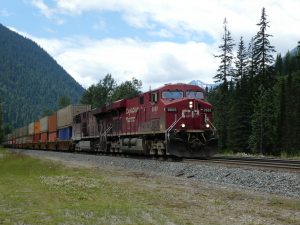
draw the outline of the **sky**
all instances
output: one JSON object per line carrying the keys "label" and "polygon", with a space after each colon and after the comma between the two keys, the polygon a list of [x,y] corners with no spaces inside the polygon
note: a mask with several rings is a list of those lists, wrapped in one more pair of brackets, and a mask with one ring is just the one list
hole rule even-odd
{"label": "sky", "polygon": [[259,27],[256,25],[260,20],[262,8],[265,7],[270,27],[266,32],[274,36],[270,38],[271,44],[275,46],[276,51],[282,54],[296,47],[300,37],[300,0],[191,0],[0,0],[0,23],[14,31],[33,40],[46,51],[77,81],[86,88],[104,78],[109,72],[118,83],[136,78],[142,81],[144,90],[157,87],[166,83],[189,82],[193,80],[200,80],[206,83],[213,83],[219,61],[214,55],[220,54],[218,46],[222,43],[223,23],[225,16],[227,21],[227,26],[237,46],[242,35],[247,46],[249,41],[258,31]]}

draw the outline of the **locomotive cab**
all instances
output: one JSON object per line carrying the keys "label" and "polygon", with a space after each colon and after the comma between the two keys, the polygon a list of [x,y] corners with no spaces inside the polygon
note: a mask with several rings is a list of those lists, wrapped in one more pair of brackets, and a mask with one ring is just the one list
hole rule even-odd
{"label": "locomotive cab", "polygon": [[170,154],[180,157],[208,157],[215,153],[211,150],[215,148],[216,140],[216,130],[212,123],[212,105],[204,100],[204,91],[199,87],[190,85],[186,85],[181,88],[162,90],[161,95],[163,103],[165,107],[165,122],[167,150]]}

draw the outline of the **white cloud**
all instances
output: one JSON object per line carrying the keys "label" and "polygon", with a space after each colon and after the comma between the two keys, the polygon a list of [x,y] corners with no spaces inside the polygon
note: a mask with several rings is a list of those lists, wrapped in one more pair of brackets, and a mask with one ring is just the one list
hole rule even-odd
{"label": "white cloud", "polygon": [[57,16],[58,12],[58,10],[53,8],[51,8],[43,1],[45,0],[30,0],[30,2],[34,7],[38,8],[42,15],[43,15],[49,19],[53,20],[54,21],[58,24],[61,25],[65,23],[65,21],[59,17]]}
{"label": "white cloud", "polygon": [[[194,79],[199,79],[205,82],[212,82],[212,78],[216,72],[218,61],[212,56],[217,53],[217,46],[221,40],[223,29],[223,20],[225,16],[228,21],[228,27],[236,41],[243,35],[246,42],[255,35],[258,29],[256,25],[260,19],[262,7],[266,7],[270,28],[267,32],[274,35],[271,41],[277,51],[284,53],[288,50],[295,47],[299,38],[298,28],[300,23],[300,1],[296,0],[263,0],[259,1],[247,0],[242,1],[230,0],[212,0],[208,1],[200,0],[100,0],[55,0],[53,8],[49,6],[42,0],[30,0],[40,10],[42,14],[51,19],[56,18],[61,18],[67,15],[75,16],[92,11],[100,12],[105,11],[118,12],[129,25],[138,28],[144,29],[147,34],[166,38],[178,35],[186,39],[187,43],[155,42],[147,42],[130,38],[97,40],[84,37],[72,37],[62,40],[31,37],[51,54],[75,79],[86,87],[97,82],[109,72],[120,81],[131,79],[132,76],[142,79],[146,86],[172,82],[176,81],[185,82]],[[207,35],[211,37],[213,43],[207,43],[191,41],[191,36],[197,36],[196,40],[204,40]],[[94,24],[93,29],[103,29],[110,25],[100,22]]]}
{"label": "white cloud", "polygon": [[[103,40],[89,40],[87,45],[86,40],[81,42],[80,47],[74,47],[66,48],[64,52],[55,55],[55,57],[74,78],[86,87],[97,82],[104,77],[107,73],[111,73],[119,82],[126,80],[131,80],[132,76],[142,80],[146,89],[150,85],[155,86],[171,82],[188,82],[194,79],[199,79],[206,82],[212,82],[211,78],[216,68],[215,62],[210,48],[205,44],[192,42],[180,44],[165,42],[143,42],[131,39],[123,39],[119,40],[113,39],[107,39]],[[78,42],[79,40],[72,40]]]}
{"label": "white cloud", "polygon": [[56,61],[66,69],[66,71],[85,87],[89,87],[92,84],[96,83],[108,73],[111,73],[118,82],[129,80],[133,77],[143,80],[145,91],[151,86],[155,87],[165,83],[176,82],[188,82],[195,79],[199,79],[205,82],[212,82],[212,77],[216,70],[216,62],[213,56],[213,49],[204,43],[189,42],[180,44],[168,42],[145,42],[128,38],[122,39],[111,39],[97,40],[84,37],[75,37],[61,40],[57,39],[48,39],[35,37],[26,33],[18,31],[17,32],[34,40],[50,54],[54,57]]}
{"label": "white cloud", "polygon": [[41,13],[48,18],[52,18],[53,14],[54,14],[54,10],[47,6],[47,4],[45,4],[43,0],[31,0],[31,4],[40,10]]}
{"label": "white cloud", "polygon": [[[55,0],[55,7],[51,9],[41,0],[32,0],[45,16],[55,13],[62,15],[79,15],[88,11],[112,11],[121,13],[124,19],[129,25],[150,30],[150,34],[165,35],[187,34],[191,32],[195,32],[200,36],[204,33],[209,35],[215,40],[219,40],[222,34],[222,24],[224,17],[227,17],[229,24],[228,26],[232,33],[235,40],[239,40],[239,36],[244,36],[246,41],[256,34],[258,28],[255,24],[259,22],[262,7],[266,7],[268,18],[271,22],[271,27],[269,33],[274,35],[272,42],[279,51],[283,52],[295,46],[299,35],[297,28],[300,23],[300,16],[299,11],[300,5],[300,1],[296,0],[288,0],[284,1],[278,0],[262,0],[258,1],[248,0],[241,1],[231,0],[212,0],[208,1],[202,0],[136,0],[71,0]],[[157,28],[157,24],[165,28],[160,31],[154,30]]]}

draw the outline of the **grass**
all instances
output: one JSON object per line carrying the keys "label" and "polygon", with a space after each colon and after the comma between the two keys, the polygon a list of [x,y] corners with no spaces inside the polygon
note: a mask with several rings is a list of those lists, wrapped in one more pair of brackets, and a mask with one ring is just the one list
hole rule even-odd
{"label": "grass", "polygon": [[0,224],[166,224],[170,225],[175,224],[300,224],[300,199],[287,199],[271,195],[255,195],[250,193],[213,187],[208,185],[191,182],[184,180],[147,174],[140,172],[132,172],[117,170],[69,167],[49,161],[41,161],[27,156],[9,153],[0,148]]}
{"label": "grass", "polygon": [[227,156],[234,156],[255,157],[275,157],[279,158],[286,159],[300,160],[300,151],[298,151],[294,153],[290,153],[286,151],[282,151],[281,150],[280,155],[263,155],[259,153],[250,153],[240,152],[236,152],[230,149],[225,149],[221,151],[220,151],[218,155]]}
{"label": "grass", "polygon": [[[138,197],[133,196],[125,187],[118,186],[111,182],[107,181],[100,171],[84,169],[71,169],[49,162],[40,161],[26,156],[5,153],[2,149],[1,151],[0,166],[0,224],[15,224],[19,223],[30,224],[57,224],[62,223],[73,224],[75,223],[82,224],[164,224],[167,222],[168,212],[157,212],[155,207],[150,207],[146,204],[140,202]],[[152,223],[145,221],[147,214],[151,215]]]}

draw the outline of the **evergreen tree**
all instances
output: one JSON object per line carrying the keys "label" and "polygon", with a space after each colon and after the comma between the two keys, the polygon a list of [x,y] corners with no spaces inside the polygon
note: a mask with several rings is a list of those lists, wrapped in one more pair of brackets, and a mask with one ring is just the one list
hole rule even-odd
{"label": "evergreen tree", "polygon": [[59,100],[58,105],[59,109],[61,109],[71,104],[71,101],[69,97],[65,95],[64,95],[60,97]]}
{"label": "evergreen tree", "polygon": [[83,95],[80,102],[83,104],[88,104],[92,105],[92,108],[98,107],[102,107],[110,103],[111,103],[113,93],[116,87],[116,82],[112,76],[111,74],[107,74],[106,76],[95,85],[93,85],[87,89],[87,90]]}
{"label": "evergreen tree", "polygon": [[141,81],[138,80],[134,78],[132,78],[132,81],[126,81],[117,86],[113,92],[112,99],[112,101],[116,101],[120,99],[128,99],[137,96],[140,92],[139,90],[141,86]]}
{"label": "evergreen tree", "polygon": [[274,93],[272,88],[266,89],[261,84],[258,89],[258,94],[256,97],[254,107],[254,111],[251,122],[252,128],[252,132],[249,141],[250,146],[253,152],[258,152],[262,154],[270,154],[274,146],[275,142],[274,138],[276,137],[275,132],[275,119],[273,115],[274,113],[274,98],[273,100]]}
{"label": "evergreen tree", "polygon": [[243,37],[240,38],[240,42],[239,44],[236,58],[235,63],[235,69],[233,75],[233,79],[235,82],[239,81],[246,76],[247,76],[247,54],[243,39]]}
{"label": "evergreen tree", "polygon": [[264,8],[263,7],[260,22],[256,25],[259,26],[259,30],[257,34],[255,36],[253,41],[254,41],[253,51],[254,57],[256,64],[260,82],[265,88],[270,87],[274,84],[274,78],[272,73],[272,69],[271,65],[274,63],[273,54],[275,52],[274,48],[270,43],[269,38],[273,36],[267,33],[267,29],[269,26],[269,21],[267,21],[267,16]]}
{"label": "evergreen tree", "polygon": [[223,44],[219,46],[220,51],[221,49],[221,53],[220,55],[216,55],[215,57],[220,58],[221,63],[217,71],[217,73],[214,77],[215,80],[216,78],[216,82],[218,82],[227,83],[228,79],[228,77],[232,75],[232,68],[233,52],[233,48],[234,44],[231,35],[230,31],[227,28],[227,21],[225,17],[224,22],[224,34],[222,38],[223,42]]}
{"label": "evergreen tree", "polygon": [[252,79],[257,73],[257,64],[254,53],[254,39],[253,37],[249,43],[247,55],[248,55],[247,66],[247,73],[249,78]]}
{"label": "evergreen tree", "polygon": [[250,77],[249,69],[247,66],[247,62],[249,62],[248,55],[242,37],[241,37],[239,45],[237,52],[237,56],[235,62],[235,69],[234,78],[236,82],[235,86],[231,87],[230,96],[229,110],[228,131],[228,147],[235,151],[247,151],[248,147],[248,141],[251,130],[250,129],[250,122],[252,111],[252,107],[251,103],[253,94],[251,92],[250,86],[249,84],[251,80]]}
{"label": "evergreen tree", "polygon": [[292,57],[290,51],[288,51],[285,56],[283,60],[284,61],[283,68],[283,75],[291,75],[292,71],[292,62],[291,64],[292,59],[291,59]]}
{"label": "evergreen tree", "polygon": [[277,54],[275,62],[275,72],[277,75],[281,75],[283,70],[283,60],[281,54],[279,54],[281,53]]}
{"label": "evergreen tree", "polygon": [[279,102],[276,104],[278,108],[276,110],[277,113],[276,118],[277,119],[276,126],[276,136],[277,134],[276,143],[276,147],[279,149],[283,149],[283,147],[285,143],[285,139],[286,137],[285,132],[286,132],[288,128],[286,127],[288,126],[286,118],[286,93],[286,89],[285,82],[284,78],[281,78],[278,82],[275,88],[279,89],[278,90],[278,94],[275,99],[277,99]]}
{"label": "evergreen tree", "polygon": [[233,47],[234,45],[232,37],[231,39],[231,34],[227,28],[227,22],[225,17],[224,24],[224,34],[222,38],[223,44],[219,46],[221,54],[214,57],[219,57],[221,62],[216,75],[214,78],[216,79],[216,82],[221,82],[215,94],[216,108],[215,106],[216,124],[218,131],[219,137],[218,142],[219,140],[219,149],[226,149],[227,139],[227,131],[229,107],[229,99],[228,84],[232,84],[228,82],[228,77],[232,75],[233,71],[232,67],[233,53]]}

